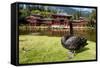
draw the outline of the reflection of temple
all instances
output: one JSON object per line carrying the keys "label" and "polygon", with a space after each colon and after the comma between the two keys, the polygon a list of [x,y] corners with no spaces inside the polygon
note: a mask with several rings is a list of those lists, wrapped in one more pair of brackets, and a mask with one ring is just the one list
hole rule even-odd
{"label": "reflection of temple", "polygon": [[[33,14],[33,15],[26,17],[26,19],[29,23],[30,25],[35,26],[50,26],[54,28],[61,28],[59,27],[64,28],[68,28],[69,25],[68,24],[69,21],[72,16],[71,15],[61,14],[52,14],[51,17],[46,18],[42,16],[37,14]],[[89,21],[87,21],[83,18],[81,16],[79,20],[73,20],[73,27],[82,27],[87,26],[88,22]]]}

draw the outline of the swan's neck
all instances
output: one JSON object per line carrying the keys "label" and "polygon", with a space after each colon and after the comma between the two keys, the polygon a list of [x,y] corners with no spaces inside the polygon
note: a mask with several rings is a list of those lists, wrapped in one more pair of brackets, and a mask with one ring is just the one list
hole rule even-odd
{"label": "swan's neck", "polygon": [[73,35],[73,27],[72,22],[69,22],[70,30],[70,35]]}

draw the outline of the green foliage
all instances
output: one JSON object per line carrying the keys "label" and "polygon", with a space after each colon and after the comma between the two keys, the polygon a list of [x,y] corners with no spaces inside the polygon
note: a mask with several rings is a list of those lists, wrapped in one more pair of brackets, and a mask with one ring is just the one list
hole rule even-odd
{"label": "green foliage", "polygon": [[73,19],[75,19],[75,20],[80,18],[81,16],[81,11],[77,11],[77,12],[73,14]]}
{"label": "green foliage", "polygon": [[96,27],[96,10],[92,10],[91,14],[89,16],[89,26],[92,27]]}
{"label": "green foliage", "polygon": [[30,11],[25,9],[23,9],[19,11],[20,15],[21,18],[25,18],[25,17],[30,15]]}
{"label": "green foliage", "polygon": [[[20,7],[19,10],[19,17],[21,18],[25,18],[25,17],[30,15],[33,14],[39,14],[45,17],[49,17],[51,13],[52,14],[58,12],[56,10],[54,11],[55,10],[51,10],[47,7],[45,7],[38,5],[40,6],[34,6],[26,5],[26,7],[24,8]],[[24,7],[24,6],[23,5],[23,7]]]}
{"label": "green foliage", "polygon": [[96,10],[92,10],[92,12],[90,16],[91,19],[95,19],[96,21]]}
{"label": "green foliage", "polygon": [[33,10],[32,9],[31,14],[40,14],[42,12],[38,10]]}

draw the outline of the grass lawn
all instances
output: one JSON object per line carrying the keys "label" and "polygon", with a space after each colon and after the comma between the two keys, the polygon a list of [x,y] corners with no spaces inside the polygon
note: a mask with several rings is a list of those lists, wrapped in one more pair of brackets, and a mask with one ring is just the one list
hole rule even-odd
{"label": "grass lawn", "polygon": [[61,43],[60,39],[61,41],[61,37],[57,37],[43,36],[26,35],[20,35],[19,38],[19,62],[20,64],[35,63],[51,62],[67,61],[83,60],[91,60],[96,59],[96,50],[95,52],[96,48],[96,43],[91,41],[88,41],[88,45],[82,50],[84,51],[82,51],[75,56],[72,60],[69,60],[67,56],[67,52],[68,50],[62,47]]}

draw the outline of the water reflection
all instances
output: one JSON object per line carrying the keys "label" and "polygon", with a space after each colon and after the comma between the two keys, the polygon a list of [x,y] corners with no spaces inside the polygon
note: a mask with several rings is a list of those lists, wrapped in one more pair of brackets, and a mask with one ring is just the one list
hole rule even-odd
{"label": "water reflection", "polygon": [[[94,29],[74,29],[74,35],[76,35],[84,37],[91,41],[97,42],[96,41],[96,30]],[[69,29],[62,29],[64,30],[57,29],[53,30],[55,29],[51,30],[47,30],[43,31],[38,31],[39,33],[39,35],[43,35],[54,36],[60,36],[61,37],[65,35],[65,34],[69,35]]]}
{"label": "water reflection", "polygon": [[94,29],[84,29],[80,30],[74,30],[74,34],[77,35],[82,36],[88,39],[88,40],[96,42],[96,30]]}
{"label": "water reflection", "polygon": [[[19,29],[19,34],[24,34],[22,35],[27,34],[40,35],[54,36],[58,36],[61,37],[65,35],[65,34],[69,35],[70,31],[69,32],[69,28],[65,29],[62,29],[58,28],[60,29],[57,28],[53,29],[55,28],[50,29],[52,28],[36,28],[22,27],[22,25]],[[94,28],[74,28],[73,32],[74,30],[74,35],[76,35],[84,37],[91,41],[97,42],[96,41],[96,29]]]}

